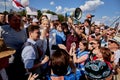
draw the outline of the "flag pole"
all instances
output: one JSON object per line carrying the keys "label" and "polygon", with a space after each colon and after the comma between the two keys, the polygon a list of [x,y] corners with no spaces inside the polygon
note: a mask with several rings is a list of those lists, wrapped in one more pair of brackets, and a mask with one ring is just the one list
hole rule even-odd
{"label": "flag pole", "polygon": [[5,13],[6,11],[6,0],[4,0],[5,8]]}

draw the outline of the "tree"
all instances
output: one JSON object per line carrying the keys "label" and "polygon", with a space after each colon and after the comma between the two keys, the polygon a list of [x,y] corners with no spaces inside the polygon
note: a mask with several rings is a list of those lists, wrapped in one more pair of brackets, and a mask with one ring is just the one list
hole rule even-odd
{"label": "tree", "polygon": [[48,10],[45,12],[53,15],[57,15],[55,12]]}
{"label": "tree", "polygon": [[3,14],[5,14],[5,15],[9,13],[6,11],[4,11]]}
{"label": "tree", "polygon": [[58,18],[60,22],[66,21],[65,20],[65,19],[63,15],[62,14],[58,14]]}
{"label": "tree", "polygon": [[42,14],[40,10],[37,10],[38,14],[37,18],[39,19]]}
{"label": "tree", "polygon": [[20,13],[21,16],[26,16],[26,11],[24,10],[21,11],[17,13]]}

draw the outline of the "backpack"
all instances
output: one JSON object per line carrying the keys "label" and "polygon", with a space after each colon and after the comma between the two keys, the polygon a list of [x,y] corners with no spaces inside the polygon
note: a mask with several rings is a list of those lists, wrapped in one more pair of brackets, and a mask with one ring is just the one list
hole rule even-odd
{"label": "backpack", "polygon": [[[33,44],[29,42],[25,42],[22,48],[22,49],[27,46],[32,46],[35,52],[36,56],[36,58],[34,62],[36,64],[43,60],[43,59],[45,56],[46,55],[40,54],[39,53],[39,52],[35,44],[34,46]],[[40,79],[44,77],[46,74],[46,72],[45,71],[48,65],[48,63],[46,63],[40,66],[40,67],[33,71],[28,72],[30,71],[27,71],[26,74],[27,75],[31,72],[34,74],[34,73],[39,74],[38,78],[40,78]]]}
{"label": "backpack", "polygon": [[24,48],[24,47],[28,46],[32,46],[35,52],[36,56],[36,58],[35,63],[43,59],[43,58],[42,54],[39,54],[38,49],[37,47],[30,42],[25,42],[22,48],[23,50]]}

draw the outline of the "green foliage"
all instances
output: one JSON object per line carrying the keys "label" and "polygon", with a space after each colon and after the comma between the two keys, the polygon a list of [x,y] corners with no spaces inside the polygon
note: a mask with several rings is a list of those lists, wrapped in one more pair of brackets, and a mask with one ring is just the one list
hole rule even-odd
{"label": "green foliage", "polygon": [[3,14],[8,14],[8,12],[6,11],[4,11]]}
{"label": "green foliage", "polygon": [[42,14],[40,10],[37,10],[38,14],[37,18],[39,19]]}
{"label": "green foliage", "polygon": [[63,15],[62,14],[58,14],[58,18],[60,22],[63,22],[65,19]]}
{"label": "green foliage", "polygon": [[23,10],[19,12],[18,13],[22,16],[26,16],[26,12],[27,11]]}
{"label": "green foliage", "polygon": [[49,10],[48,9],[46,13],[48,13],[54,15],[58,15],[54,12]]}

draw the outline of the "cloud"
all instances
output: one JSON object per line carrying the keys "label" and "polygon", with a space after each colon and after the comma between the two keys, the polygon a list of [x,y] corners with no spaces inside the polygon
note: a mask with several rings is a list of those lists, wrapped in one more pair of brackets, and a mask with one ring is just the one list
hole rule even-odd
{"label": "cloud", "polygon": [[102,16],[102,19],[105,20],[109,19],[109,17],[107,16]]}
{"label": "cloud", "polygon": [[120,14],[120,12],[118,11],[116,12],[114,13],[116,14]]}
{"label": "cloud", "polygon": [[[111,17],[107,16],[103,16],[100,18],[95,18],[97,17],[93,18],[93,21],[99,21],[100,23],[104,23],[104,24],[109,26],[120,16],[115,16]],[[114,26],[115,22],[114,24],[111,26]]]}
{"label": "cloud", "polygon": [[41,11],[45,12],[50,9],[45,8],[42,8]]}
{"label": "cloud", "polygon": [[80,8],[81,8],[83,12],[89,11],[93,11],[96,10],[97,7],[104,4],[104,2],[100,0],[88,0],[90,1],[86,1],[85,4],[80,6]]}
{"label": "cloud", "polygon": [[[97,7],[98,8],[101,4],[102,5],[105,3],[103,1],[99,0],[89,0],[85,2],[85,4],[80,6],[80,8],[81,8],[83,12],[91,11],[95,11]],[[57,6],[56,8],[56,12],[58,12],[62,14],[66,13],[66,12],[70,14],[72,14],[74,12],[75,8],[68,8],[66,7],[62,9],[62,7],[61,6]]]}
{"label": "cloud", "polygon": [[50,5],[53,5],[56,4],[52,1],[51,0]]}
{"label": "cloud", "polygon": [[75,9],[76,8],[66,8],[68,7],[62,8],[62,6],[56,6],[56,11],[55,12],[59,14],[63,14],[68,13],[69,15],[73,14],[73,13]]}
{"label": "cloud", "polygon": [[[0,1],[0,12],[6,11],[5,10],[5,2],[4,1]],[[6,10],[9,11],[12,7],[11,2],[10,1],[6,1]]]}
{"label": "cloud", "polygon": [[[3,7],[5,6],[5,2],[3,0],[1,3],[0,1],[0,6]],[[10,2],[6,2],[6,7],[12,6],[11,5],[11,3]]]}
{"label": "cloud", "polygon": [[69,13],[73,13],[75,9],[76,8],[64,8],[64,13],[69,12]]}
{"label": "cloud", "polygon": [[59,14],[62,12],[62,6],[56,6],[56,11],[55,12]]}

